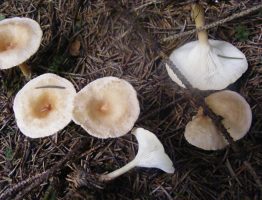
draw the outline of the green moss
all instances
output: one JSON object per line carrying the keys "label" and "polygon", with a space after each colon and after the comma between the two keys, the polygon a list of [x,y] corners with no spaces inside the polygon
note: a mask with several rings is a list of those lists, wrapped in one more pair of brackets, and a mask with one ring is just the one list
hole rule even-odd
{"label": "green moss", "polygon": [[12,160],[13,156],[13,152],[11,148],[7,147],[4,151],[4,153],[6,160]]}
{"label": "green moss", "polygon": [[6,18],[5,17],[4,15],[0,13],[0,21]]}
{"label": "green moss", "polygon": [[53,58],[49,68],[55,72],[58,72],[64,69],[61,68],[61,66],[65,60],[66,58],[65,56],[61,55],[55,55]]}
{"label": "green moss", "polygon": [[235,35],[236,39],[242,42],[247,41],[250,34],[250,33],[247,27],[243,25],[238,25],[235,29]]}

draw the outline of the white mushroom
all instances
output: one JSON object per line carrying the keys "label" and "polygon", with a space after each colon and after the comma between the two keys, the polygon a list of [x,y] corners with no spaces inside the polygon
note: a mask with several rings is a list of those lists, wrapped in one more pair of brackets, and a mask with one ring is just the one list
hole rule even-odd
{"label": "white mushroom", "polygon": [[13,107],[16,119],[17,124],[22,133],[27,136],[32,138],[36,138],[48,136],[53,134],[64,128],[72,119],[73,102],[76,92],[76,91],[72,83],[65,79],[54,74],[47,73],[37,77],[28,82],[17,94],[14,100],[14,105]]}
{"label": "white mushroom", "polygon": [[23,64],[26,60],[30,58],[38,49],[40,45],[42,36],[42,31],[38,23],[32,19],[26,18],[15,17],[13,18],[5,19],[0,21],[0,69],[7,69],[19,65],[21,69],[25,76],[29,76],[30,70],[27,69],[27,65]]}
{"label": "white mushroom", "polygon": [[74,103],[73,119],[75,123],[81,125],[87,132],[93,136],[100,138],[119,137],[125,134],[130,131],[133,127],[139,115],[140,111],[139,103],[137,97],[136,91],[134,89],[131,84],[124,80],[114,77],[105,77],[96,80],[90,83],[77,93]]}
{"label": "white mushroom", "polygon": [[[195,88],[202,90],[220,90],[226,88],[229,84],[233,83],[247,70],[248,64],[245,55],[241,51],[231,44],[224,41],[214,40],[208,39],[207,31],[199,31],[198,34],[198,41],[190,42],[173,51],[171,55],[170,54],[170,59],[191,84]],[[194,20],[195,18],[196,28],[204,27],[204,12],[202,7],[197,4],[192,5],[192,12]],[[182,87],[185,87],[170,67],[171,66],[166,65],[167,72],[172,80]]]}
{"label": "white mushroom", "polygon": [[142,128],[136,128],[131,132],[135,135],[139,145],[137,154],[133,160],[121,168],[114,171],[110,173],[103,175],[100,176],[100,180],[103,181],[109,181],[125,173],[131,169],[135,167],[157,168],[162,170],[166,172],[167,173],[174,173],[174,170],[173,163],[165,152],[163,146],[156,136],[151,132]]}
{"label": "white mushroom", "polygon": [[[205,99],[207,104],[215,113],[223,118],[222,123],[228,131],[231,136],[235,141],[240,139],[245,136],[249,129],[251,125],[252,119],[252,113],[249,105],[243,97],[237,93],[229,90],[218,92],[212,94]],[[202,149],[209,150],[214,150],[221,149],[228,145],[228,143],[216,127],[212,121],[209,117],[204,115],[202,108],[200,108],[198,114],[194,116],[191,122],[186,125],[185,134],[185,138],[189,143]]]}

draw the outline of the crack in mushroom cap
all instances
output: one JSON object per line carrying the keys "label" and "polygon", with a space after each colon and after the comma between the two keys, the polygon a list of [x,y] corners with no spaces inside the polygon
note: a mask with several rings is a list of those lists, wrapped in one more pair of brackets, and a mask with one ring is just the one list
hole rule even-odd
{"label": "crack in mushroom cap", "polygon": [[[224,41],[214,40],[208,39],[209,45],[199,43],[199,41],[190,42],[173,51],[170,58],[183,75],[184,75],[194,88],[197,88],[201,90],[220,90],[226,88],[229,84],[233,83],[247,70],[248,64],[245,55],[241,51],[231,44]],[[185,87],[170,67],[166,65],[167,72],[172,80],[182,87]]]}
{"label": "crack in mushroom cap", "polygon": [[[27,136],[33,138],[38,138],[48,136],[53,134],[64,128],[72,119],[73,101],[76,94],[76,91],[72,83],[66,79],[54,74],[48,73],[37,77],[28,82],[17,94],[14,100],[14,105],[13,107],[16,119],[17,124],[22,133]],[[60,88],[50,87],[50,85],[55,86],[60,86]]]}
{"label": "crack in mushroom cap", "polygon": [[20,64],[24,62],[32,56],[38,49],[40,45],[42,36],[42,32],[41,28],[37,22],[31,19],[27,18],[13,17],[15,18],[5,19],[0,21],[0,69],[7,69],[15,66]]}
{"label": "crack in mushroom cap", "polygon": [[184,134],[187,141],[191,144],[199,148],[206,150],[215,150],[224,148],[227,144],[227,141],[223,138],[210,118],[202,115],[198,116],[194,116],[192,121],[191,121],[186,125],[185,134]]}
{"label": "crack in mushroom cap", "polygon": [[[235,92],[227,90],[214,93],[205,98],[207,105],[218,115],[223,117],[222,123],[228,131],[231,136],[235,141],[240,139],[245,136],[249,129],[251,125],[252,119],[252,114],[250,106],[242,96]],[[200,109],[197,115],[193,117],[192,121],[186,125],[185,133],[185,137],[188,142],[193,145],[206,150],[214,150],[221,149],[228,145],[228,143],[222,135],[217,129],[213,122],[208,116],[204,116],[202,110]]]}
{"label": "crack in mushroom cap", "polygon": [[125,134],[131,130],[140,113],[140,109],[136,91],[131,84],[124,80],[114,77],[105,77],[96,80],[92,82],[85,86],[82,90],[77,93],[74,103],[73,119],[75,123],[81,125],[87,132],[93,136],[100,138],[110,138],[119,137]]}

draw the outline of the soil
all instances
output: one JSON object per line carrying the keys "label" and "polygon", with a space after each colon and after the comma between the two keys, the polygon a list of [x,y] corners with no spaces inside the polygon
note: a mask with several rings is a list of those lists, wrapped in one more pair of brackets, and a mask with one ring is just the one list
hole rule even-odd
{"label": "soil", "polygon": [[[132,199],[138,200],[159,199],[200,200],[231,199],[261,199],[262,155],[262,17],[262,10],[254,12],[211,29],[208,32],[211,39],[224,40],[233,44],[246,55],[249,65],[247,72],[235,83],[227,88],[241,94],[251,106],[253,117],[252,125],[247,135],[235,143],[242,149],[241,153],[235,151],[230,147],[217,151],[205,151],[188,144],[184,137],[185,126],[197,112],[198,108],[186,89],[181,88],[169,78],[157,48],[161,48],[168,56],[174,49],[186,43],[197,39],[195,34],[164,42],[163,39],[175,34],[194,29],[194,23],[190,16],[190,6],[192,1],[124,0],[119,1],[107,0],[34,0],[0,1],[0,18],[19,17],[29,17],[39,22],[43,32],[42,42],[38,51],[27,62],[32,69],[33,78],[45,73],[55,73],[71,81],[78,91],[95,79],[107,76],[115,76],[129,81],[137,91],[141,109],[141,113],[135,126],[146,128],[157,135],[174,164],[175,174],[168,174],[158,169],[136,168],[109,183],[100,183],[96,175],[115,170],[132,160],[136,155],[138,146],[135,137],[129,133],[123,137],[112,139],[98,139],[91,136],[79,126],[72,122],[65,128],[54,136],[37,139],[31,139],[23,135],[17,127],[12,107],[15,95],[24,86],[27,81],[18,68],[0,71],[0,196],[9,189],[10,193],[5,199],[51,199]],[[211,23],[261,3],[249,0],[241,1],[232,0],[225,1],[201,1],[205,9],[206,23]],[[46,171],[41,178],[33,179],[34,175],[39,175]],[[213,91],[201,93],[205,96]],[[18,183],[22,187],[11,187]],[[22,181],[31,178],[27,184]],[[154,45],[156,40],[159,46]]]}

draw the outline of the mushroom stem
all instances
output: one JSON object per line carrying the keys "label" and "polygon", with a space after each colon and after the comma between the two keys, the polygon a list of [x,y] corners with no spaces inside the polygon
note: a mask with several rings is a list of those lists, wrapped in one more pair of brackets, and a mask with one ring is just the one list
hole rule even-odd
{"label": "mushroom stem", "polygon": [[132,159],[132,161],[128,163],[124,166],[110,173],[103,175],[100,176],[99,180],[103,182],[108,181],[110,181],[125,173],[135,167],[137,163],[135,158],[133,161]]}
{"label": "mushroom stem", "polygon": [[31,77],[31,69],[29,65],[24,62],[24,63],[18,65],[24,76],[28,79],[32,78]]}
{"label": "mushroom stem", "polygon": [[[203,27],[205,24],[204,10],[202,6],[199,4],[193,4],[192,7],[192,18],[195,20],[195,24],[197,29]],[[208,35],[206,30],[202,30],[204,31],[198,31],[198,38],[200,43],[204,44],[208,44]]]}
{"label": "mushroom stem", "polygon": [[138,142],[139,147],[138,148],[138,153],[137,153],[135,158],[130,162],[123,167],[112,172],[108,174],[102,175],[99,178],[100,181],[109,181],[125,173],[131,169],[137,166],[137,167],[156,168],[160,169],[168,173],[174,173],[174,169],[172,161],[170,159],[165,152],[163,146],[156,136],[151,132],[145,129],[141,128],[134,128],[131,132],[135,135]]}

